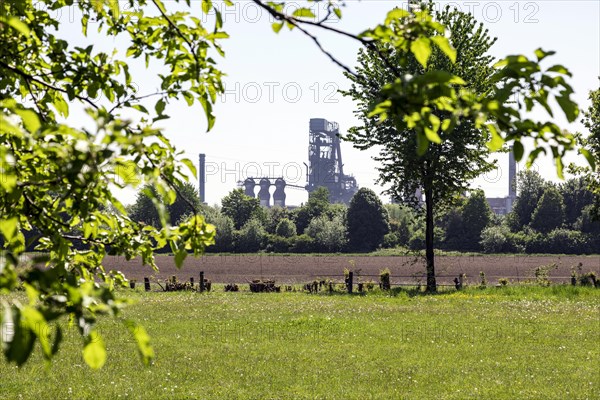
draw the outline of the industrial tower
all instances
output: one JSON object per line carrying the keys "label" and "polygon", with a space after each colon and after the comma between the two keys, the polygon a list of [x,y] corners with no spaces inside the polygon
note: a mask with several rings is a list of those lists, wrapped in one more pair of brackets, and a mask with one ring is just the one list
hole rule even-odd
{"label": "industrial tower", "polygon": [[319,187],[325,187],[329,190],[331,203],[349,203],[351,198],[358,190],[356,179],[352,176],[344,175],[339,134],[339,125],[335,122],[331,122],[320,118],[310,119],[309,130],[309,163],[306,189],[310,194]]}

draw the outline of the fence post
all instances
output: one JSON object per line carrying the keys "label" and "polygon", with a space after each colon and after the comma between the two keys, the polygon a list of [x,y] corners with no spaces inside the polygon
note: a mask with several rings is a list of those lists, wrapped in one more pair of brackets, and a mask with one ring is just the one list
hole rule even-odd
{"label": "fence post", "polygon": [[199,287],[199,291],[202,293],[204,290],[204,271],[200,271],[199,277],[200,275]]}
{"label": "fence post", "polygon": [[347,285],[348,293],[351,294],[353,289],[353,273],[354,272],[350,271],[348,276],[348,280]]}
{"label": "fence post", "polygon": [[144,278],[145,291],[150,291],[150,282],[149,278],[145,277]]}
{"label": "fence post", "polygon": [[195,289],[194,288],[194,278],[192,277],[190,277],[190,280],[191,290]]}

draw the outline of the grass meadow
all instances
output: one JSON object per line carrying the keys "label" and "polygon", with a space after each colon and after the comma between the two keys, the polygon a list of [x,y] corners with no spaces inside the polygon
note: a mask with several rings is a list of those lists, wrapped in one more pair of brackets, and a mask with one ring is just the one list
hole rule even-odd
{"label": "grass meadow", "polygon": [[92,371],[84,363],[81,354],[81,340],[74,328],[67,328],[63,346],[49,368],[45,365],[38,348],[30,361],[21,369],[0,360],[0,399],[132,398],[267,399],[600,399],[600,289],[567,286],[537,287],[509,287],[482,289],[473,288],[426,296],[402,289],[385,294],[378,291],[362,295],[287,293],[253,294],[246,292],[224,293],[221,286],[203,294],[189,292],[167,293],[128,291],[122,293],[136,302],[123,312],[123,316],[141,322],[151,335],[156,357],[152,366],[144,367],[138,358],[134,343],[123,325],[110,318],[102,318],[98,326],[107,346],[108,362],[101,370]]}

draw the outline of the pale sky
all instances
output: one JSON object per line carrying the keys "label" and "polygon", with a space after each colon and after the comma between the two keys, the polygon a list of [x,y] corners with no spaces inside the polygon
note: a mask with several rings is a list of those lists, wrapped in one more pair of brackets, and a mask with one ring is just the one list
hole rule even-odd
{"label": "pale sky", "polygon": [[[354,104],[336,91],[349,86],[341,70],[322,54],[310,39],[297,30],[290,32],[285,28],[277,35],[271,30],[271,17],[249,1],[238,1],[233,9],[222,5],[224,28],[232,37],[222,42],[227,56],[218,60],[218,65],[228,75],[225,79],[227,93],[219,99],[215,107],[217,121],[213,130],[206,134],[206,123],[200,104],[189,108],[185,102],[172,103],[166,108],[171,120],[161,121],[167,135],[178,149],[184,150],[187,157],[197,163],[199,153],[207,153],[206,199],[209,204],[215,204],[248,175],[283,176],[292,184],[306,185],[305,164],[308,160],[308,126],[310,118],[322,118],[338,122],[343,132],[358,123],[353,114]],[[492,49],[492,56],[501,57],[511,54],[523,54],[533,57],[533,52],[537,47],[558,52],[544,66],[560,63],[571,69],[576,100],[582,107],[588,108],[588,91],[598,88],[600,72],[600,1],[470,1],[449,3],[465,11],[470,11],[499,39]],[[382,22],[387,11],[396,6],[406,6],[406,1],[347,1],[342,20],[333,22],[337,28],[357,33]],[[345,172],[356,177],[360,187],[369,187],[381,194],[382,188],[375,184],[377,174],[371,152],[354,149],[350,143],[342,143],[342,151]],[[318,35],[324,46],[348,66],[355,66],[358,44],[347,38],[317,30],[310,30]],[[473,186],[483,188],[489,197],[504,196],[508,193],[507,172],[507,155],[501,155],[498,174],[494,172],[473,182]],[[134,66],[134,81],[140,85],[140,93],[152,93],[157,88],[148,71]],[[536,167],[546,179],[557,180],[551,159],[542,159]],[[307,200],[306,191],[289,189],[287,193],[287,204],[296,205]],[[569,125],[562,119],[556,119],[565,129],[584,131],[580,123]],[[98,46],[108,49],[115,47],[122,51],[118,40],[111,43],[99,42]],[[315,14],[324,16],[323,5],[312,5]],[[75,15],[68,30],[81,28]],[[123,193],[124,202],[133,202],[133,193]],[[200,1],[193,3],[193,12],[200,16]],[[173,2],[164,1],[168,8],[177,6]],[[289,6],[292,10],[304,3],[298,2]],[[203,18],[212,26],[211,16]]]}

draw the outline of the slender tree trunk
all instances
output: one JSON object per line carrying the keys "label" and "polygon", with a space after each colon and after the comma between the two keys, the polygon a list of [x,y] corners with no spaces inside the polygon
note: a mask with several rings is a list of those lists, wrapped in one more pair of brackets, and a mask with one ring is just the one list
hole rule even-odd
{"label": "slender tree trunk", "polygon": [[437,288],[435,272],[434,255],[434,228],[433,205],[433,189],[431,183],[427,183],[425,189],[426,217],[426,236],[425,240],[426,248],[426,262],[427,284],[427,292],[436,292]]}

